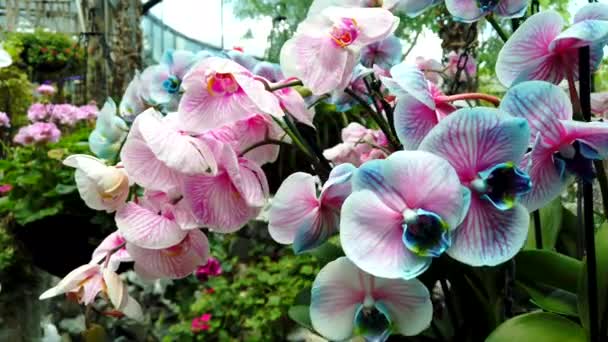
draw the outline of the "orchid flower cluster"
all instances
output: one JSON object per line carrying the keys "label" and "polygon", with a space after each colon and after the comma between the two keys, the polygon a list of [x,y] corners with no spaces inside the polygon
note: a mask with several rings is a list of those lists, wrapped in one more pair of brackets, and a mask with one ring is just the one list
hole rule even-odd
{"label": "orchid flower cluster", "polygon": [[[562,32],[563,22],[556,12],[545,11],[528,18],[501,50],[496,68],[499,81],[510,87],[503,98],[477,93],[448,95],[419,67],[376,52],[383,46],[392,49],[399,20],[391,11],[404,4],[361,1],[316,1],[292,38],[281,49],[281,71],[233,50],[222,57],[174,51],[158,65],[148,68],[131,83],[118,110],[111,100],[104,106],[90,139],[91,149],[100,159],[86,155],[71,155],[63,163],[74,168],[79,194],[90,208],[115,213],[116,230],[94,252],[90,263],[77,269],[40,298],[70,292],[86,305],[100,292],[105,292],[114,306],[130,317],[142,318],[141,309],[127,293],[115,272],[121,262],[134,262],[135,272],[144,279],[182,278],[194,273],[210,260],[207,235],[233,233],[258,216],[269,199],[268,181],[261,167],[278,159],[279,145],[292,144],[307,158],[316,174],[297,172],[286,178],[270,202],[268,216],[270,236],[280,244],[292,244],[296,253],[308,252],[337,235],[345,255],[327,264],[316,277],[311,292],[310,319],[315,330],[330,340],[343,340],[355,335],[383,340],[392,334],[417,335],[428,327],[434,315],[429,290],[418,278],[443,254],[470,267],[495,266],[514,258],[527,239],[530,212],[544,206],[560,194],[574,177],[587,181],[594,178],[593,161],[605,159],[608,153],[608,123],[573,121],[576,109],[564,91],[553,83],[578,77],[569,51],[586,45],[599,54],[608,39],[608,6],[595,4],[582,8],[575,17],[575,24]],[[342,132],[343,143],[322,152],[313,139],[304,139],[296,123],[312,126],[314,113],[294,86],[309,89],[313,103],[347,97],[363,108],[369,121],[349,124]],[[507,17],[522,16],[527,1],[446,1],[447,8],[460,20],[474,21],[491,12]],[[495,107],[462,107],[458,100],[488,101]],[[593,62],[602,57],[592,53]]]}

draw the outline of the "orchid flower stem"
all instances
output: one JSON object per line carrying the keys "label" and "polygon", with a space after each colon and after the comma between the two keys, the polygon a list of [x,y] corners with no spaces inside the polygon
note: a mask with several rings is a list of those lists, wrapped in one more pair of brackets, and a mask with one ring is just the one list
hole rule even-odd
{"label": "orchid flower stem", "polygon": [[302,86],[303,84],[301,80],[297,79],[291,81],[273,86],[266,85],[266,89],[271,92],[285,88],[297,86]]}
{"label": "orchid flower stem", "polygon": [[483,100],[491,103],[497,107],[500,105],[500,100],[498,97],[487,94],[479,93],[463,93],[465,94],[460,94],[445,96],[441,96],[437,97],[437,100],[443,102],[452,102],[460,100]]}
{"label": "orchid flower stem", "polygon": [[378,125],[387,138],[391,146],[396,150],[400,149],[400,145],[396,139],[392,134],[388,125],[384,119],[367,104],[367,102],[350,89],[347,88],[343,91],[350,96],[362,106],[363,106],[373,119]]}
{"label": "orchid flower stem", "polygon": [[104,263],[103,267],[105,268],[108,266],[111,256],[115,253],[121,249],[126,246],[126,242],[124,242],[119,245],[113,248],[109,251],[107,252]]}
{"label": "orchid flower stem", "polygon": [[331,95],[329,94],[324,94],[318,97],[320,98],[317,99],[307,107],[309,109],[314,107],[325,100],[331,97]]}
{"label": "orchid flower stem", "polygon": [[[599,316],[598,299],[597,272],[597,265],[595,245],[595,232],[593,202],[593,183],[583,181],[583,215],[585,234],[585,243],[587,266],[587,280],[589,319],[589,336],[591,341],[599,341]],[[591,121],[591,99],[590,101],[591,86],[590,47],[586,46],[579,49],[579,73],[580,107],[583,118],[587,121]],[[572,75],[568,75],[572,78]]]}
{"label": "orchid flower stem", "polygon": [[240,153],[240,156],[243,156],[249,152],[259,147],[265,146],[268,145],[284,145],[289,146],[290,144],[286,142],[278,140],[272,139],[266,139],[253,144],[245,149]]}
{"label": "orchid flower stem", "polygon": [[541,220],[540,211],[536,209],[533,213],[534,226],[535,230],[535,236],[536,248],[539,249],[543,249],[543,244],[542,231]]}
{"label": "orchid flower stem", "polygon": [[582,114],[582,110],[580,100],[577,91],[574,79],[574,77],[571,72],[567,72],[567,78],[569,91],[571,100],[573,107],[574,113],[574,117],[579,120],[583,119]]}
{"label": "orchid flower stem", "polygon": [[486,17],[487,20],[498,34],[502,41],[506,43],[509,37],[508,36],[492,15],[490,15]]}

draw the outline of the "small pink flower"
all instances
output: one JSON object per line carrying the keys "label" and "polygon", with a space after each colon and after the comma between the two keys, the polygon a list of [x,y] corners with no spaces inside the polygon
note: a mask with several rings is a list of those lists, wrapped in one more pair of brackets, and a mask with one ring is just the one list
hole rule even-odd
{"label": "small pink flower", "polygon": [[29,125],[21,128],[15,136],[13,140],[15,143],[23,145],[29,145],[35,143],[54,143],[58,141],[61,135],[61,132],[54,123],[38,122]]}
{"label": "small pink flower", "polygon": [[50,96],[56,93],[56,88],[49,84],[41,84],[36,90],[36,92],[42,95],[46,95]]}
{"label": "small pink flower", "polygon": [[9,128],[11,127],[10,123],[10,119],[6,113],[4,112],[0,112],[0,127],[4,127]]}
{"label": "small pink flower", "polygon": [[52,106],[41,103],[33,103],[28,110],[27,116],[28,118],[31,122],[44,121],[48,119],[50,114],[51,108],[51,107]]}
{"label": "small pink flower", "polygon": [[466,81],[469,79],[475,78],[477,70],[477,63],[473,56],[469,55],[467,58],[466,54],[460,59],[461,54],[451,51],[448,55],[448,59],[446,73],[449,77],[456,77],[457,72],[459,65],[459,60],[462,65],[461,66],[462,71],[460,74],[460,81]]}
{"label": "small pink flower", "polygon": [[442,71],[443,67],[439,62],[433,59],[427,59],[418,55],[415,62],[417,67],[423,72],[426,79],[436,84],[440,84],[442,80],[438,71]]}
{"label": "small pink flower", "polygon": [[2,184],[4,185],[0,185],[0,196],[5,195],[13,189],[13,186],[10,184]]}
{"label": "small pink flower", "polygon": [[384,134],[379,130],[368,129],[357,123],[351,123],[342,130],[342,137],[343,143],[337,145],[323,152],[324,156],[336,164],[350,163],[356,166],[359,166],[368,160],[377,159],[383,159],[388,155],[381,149],[388,146],[388,142]]}
{"label": "small pink flower", "polygon": [[208,323],[213,315],[206,313],[198,317],[197,317],[192,320],[191,327],[192,332],[197,333],[204,331],[206,331],[210,329],[210,325]]}
{"label": "small pink flower", "polygon": [[202,266],[199,266],[195,272],[197,278],[202,281],[206,281],[209,276],[218,276],[222,274],[222,268],[220,262],[216,258],[210,257],[209,258],[206,264]]}
{"label": "small pink flower", "polygon": [[97,116],[99,112],[99,109],[95,103],[92,103],[78,107],[75,114],[78,121],[83,120],[94,120]]}
{"label": "small pink flower", "polygon": [[79,119],[78,116],[78,109],[76,106],[69,104],[58,104],[52,106],[51,117],[54,122],[64,125],[70,126],[74,126]]}

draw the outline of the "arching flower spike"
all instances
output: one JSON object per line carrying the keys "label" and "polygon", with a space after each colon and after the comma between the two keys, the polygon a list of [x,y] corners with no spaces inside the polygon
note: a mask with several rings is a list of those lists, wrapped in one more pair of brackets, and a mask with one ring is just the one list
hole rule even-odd
{"label": "arching flower spike", "polygon": [[341,164],[333,169],[328,179],[324,185],[318,197],[315,179],[312,175],[302,172],[298,172],[289,176],[281,185],[272,201],[269,213],[269,233],[274,240],[283,244],[293,244],[294,252],[300,253],[319,246],[338,231],[339,225],[340,210],[344,200],[351,192],[350,178],[355,168],[352,164]]}
{"label": "arching flower spike", "polygon": [[342,207],[340,226],[340,240],[346,256],[364,271],[378,277],[412,279],[426,270],[434,257],[438,257],[450,247],[452,232],[463,221],[469,206],[469,190],[462,186],[455,171],[448,162],[430,153],[421,151],[397,151],[384,160],[375,160],[365,163],[354,173],[352,181],[352,194],[347,198]]}
{"label": "arching flower spike", "polygon": [[500,108],[514,116],[528,120],[531,130],[530,144],[533,150],[528,153],[522,167],[529,167],[528,171],[534,185],[532,192],[522,199],[528,210],[532,211],[542,207],[562,192],[572,176],[576,176],[590,182],[594,176],[592,161],[605,159],[608,155],[608,123],[602,122],[580,122],[572,120],[573,111],[571,103],[567,95],[558,87],[550,83],[539,81],[528,81],[511,88],[504,97]]}
{"label": "arching flower spike", "polygon": [[531,189],[530,177],[517,166],[527,150],[530,131],[527,122],[520,118],[514,118],[496,109],[481,107],[458,110],[439,123],[420,144],[420,149],[428,151],[445,159],[454,167],[462,184],[470,189],[471,195],[470,209],[459,228],[453,234],[452,246],[447,251],[448,255],[457,260],[473,266],[493,266],[506,261],[514,256],[523,245],[527,236],[529,217],[527,210],[517,201]]}
{"label": "arching flower spike", "polygon": [[419,280],[389,279],[375,277],[358,269],[347,257],[342,257],[325,265],[318,274],[312,286],[311,297],[310,315],[313,327],[326,338],[337,341],[345,340],[355,335],[359,335],[373,341],[384,341],[393,333],[409,336],[417,335],[430,325],[433,309],[428,290]]}

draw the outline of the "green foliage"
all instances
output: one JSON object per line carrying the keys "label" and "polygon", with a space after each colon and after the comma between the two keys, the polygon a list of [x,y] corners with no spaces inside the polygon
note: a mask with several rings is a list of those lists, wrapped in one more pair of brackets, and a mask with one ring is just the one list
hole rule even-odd
{"label": "green foliage", "polygon": [[524,341],[547,342],[553,342],[557,341],[564,342],[583,342],[587,340],[583,329],[577,324],[563,317],[554,314],[541,312],[536,312],[517,316],[501,324],[486,340],[486,342],[501,342]]}
{"label": "green foliage", "polygon": [[65,201],[73,201],[79,203],[80,199],[77,193],[74,181],[74,173],[73,169],[63,166],[62,161],[67,155],[88,152],[88,145],[87,140],[91,127],[82,126],[71,133],[62,137],[58,143],[46,145],[37,145],[13,147],[3,146],[3,154],[7,157],[0,161],[0,184],[10,184],[14,188],[5,196],[0,198],[0,216],[12,215],[18,224],[23,225],[61,212],[70,213],[70,206],[64,205]]}
{"label": "green foliage", "polygon": [[14,264],[15,260],[15,246],[14,241],[12,235],[7,232],[5,227],[3,223],[0,223],[0,275],[7,269]]}
{"label": "green foliage", "polygon": [[[273,244],[254,239],[246,255],[235,256],[233,249],[237,246],[242,253],[244,245],[237,241],[242,238],[226,237],[223,241],[211,236],[213,254],[221,260],[224,271],[223,275],[211,278],[203,285],[198,287],[196,299],[192,302],[192,288],[187,289],[181,294],[177,295],[180,309],[179,315],[182,322],[169,328],[169,334],[164,337],[164,341],[234,341],[238,340],[249,341],[283,341],[296,323],[290,320],[288,313],[292,305],[302,290],[309,289],[313,280],[321,265],[312,254],[294,255],[289,247],[278,248],[270,257],[264,243]],[[191,330],[191,320],[205,313],[211,313],[210,330],[195,334]],[[209,293],[209,289],[213,289],[213,293]]]}
{"label": "green foliage", "polygon": [[8,34],[5,46],[7,50],[15,59],[15,63],[19,65],[23,64],[34,70],[49,71],[57,71],[66,68],[80,66],[84,61],[84,50],[69,36],[65,34],[38,30],[31,33],[12,32]]}
{"label": "green foliage", "polygon": [[15,66],[11,66],[6,68],[0,68],[0,111],[7,113],[11,116],[13,126],[24,124],[26,120],[25,114],[32,102],[32,85],[28,79],[27,74]]}

